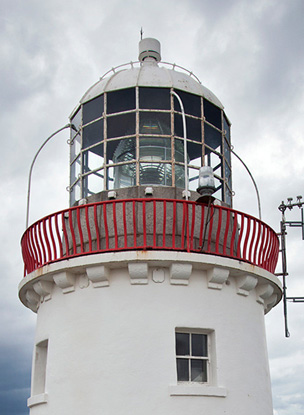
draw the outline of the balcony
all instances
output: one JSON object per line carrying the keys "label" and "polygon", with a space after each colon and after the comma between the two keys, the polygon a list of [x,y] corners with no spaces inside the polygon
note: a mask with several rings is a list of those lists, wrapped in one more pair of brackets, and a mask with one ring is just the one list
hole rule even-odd
{"label": "balcony", "polygon": [[47,264],[70,258],[98,253],[137,250],[158,250],[181,251],[198,254],[205,254],[216,255],[246,262],[274,273],[277,262],[279,250],[279,242],[276,234],[268,225],[253,217],[229,208],[213,205],[209,206],[189,201],[169,199],[135,199],[112,200],[88,204],[71,208],[54,213],[36,222],[25,231],[21,241],[22,252],[24,263],[24,276]]}

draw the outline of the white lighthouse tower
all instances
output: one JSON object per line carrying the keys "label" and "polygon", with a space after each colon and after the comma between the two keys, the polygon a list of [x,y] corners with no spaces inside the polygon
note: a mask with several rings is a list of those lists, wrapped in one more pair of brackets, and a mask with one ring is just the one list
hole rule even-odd
{"label": "white lighthouse tower", "polygon": [[112,69],[87,91],[71,115],[70,208],[51,214],[28,227],[22,238],[22,250],[25,266],[25,275],[19,287],[20,300],[38,315],[33,358],[31,394],[28,403],[31,415],[117,415],[122,414],[143,415],[194,415],[199,414],[226,415],[273,415],[264,321],[264,315],[281,300],[281,285],[274,273],[279,249],[277,235],[268,225],[253,217],[232,208],[230,123],[218,98],[191,73],[179,66],[161,63],[160,43],[154,39],[143,39],[139,45],[139,61]]}

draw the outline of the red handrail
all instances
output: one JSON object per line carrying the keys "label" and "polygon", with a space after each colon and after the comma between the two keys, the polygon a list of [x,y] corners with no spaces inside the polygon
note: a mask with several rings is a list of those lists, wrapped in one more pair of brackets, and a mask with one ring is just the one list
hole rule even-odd
{"label": "red handrail", "polygon": [[166,250],[205,253],[227,257],[251,263],[273,273],[277,262],[279,250],[279,243],[277,235],[268,225],[253,217],[229,208],[213,205],[209,206],[189,201],[170,199],[129,199],[98,202],[71,208],[46,216],[29,227],[22,236],[21,245],[23,258],[25,266],[25,275],[47,264],[73,257],[97,253],[133,250]]}

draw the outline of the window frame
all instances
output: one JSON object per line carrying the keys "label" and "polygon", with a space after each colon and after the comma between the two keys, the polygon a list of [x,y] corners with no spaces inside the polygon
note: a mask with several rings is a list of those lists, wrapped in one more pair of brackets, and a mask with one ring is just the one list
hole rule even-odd
{"label": "window frame", "polygon": [[[210,383],[210,359],[211,341],[210,330],[195,329],[175,328],[175,351],[176,367],[176,371],[177,383],[180,384],[205,385]],[[207,337],[207,356],[202,356],[204,355],[198,356],[192,355],[192,335],[196,335],[194,334],[199,334],[203,335]],[[191,380],[191,360],[197,360],[206,362],[206,381],[195,381]],[[189,355],[178,355],[176,351],[177,339],[177,334],[189,334]],[[188,359],[188,380],[178,380],[178,374],[177,363],[178,359]]]}

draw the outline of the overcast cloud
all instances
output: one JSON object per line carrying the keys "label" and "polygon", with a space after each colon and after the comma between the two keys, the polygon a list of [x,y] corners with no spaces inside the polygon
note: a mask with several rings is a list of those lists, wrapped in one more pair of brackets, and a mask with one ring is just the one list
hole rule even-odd
{"label": "overcast cloud", "polygon": [[[4,415],[24,415],[28,413],[26,401],[30,393],[30,373],[35,321],[35,314],[22,306],[17,297],[17,288],[23,273],[19,242],[24,229],[28,170],[34,154],[46,137],[67,123],[68,117],[85,91],[111,67],[137,59],[140,27],[143,27],[145,37],[155,37],[162,43],[162,60],[181,65],[193,71],[207,88],[211,89],[220,99],[232,124],[232,140],[235,150],[245,161],[257,181],[261,195],[263,220],[278,231],[280,218],[277,206],[289,196],[303,195],[304,155],[304,2],[300,0],[152,0],[111,0],[63,1],[55,0],[1,0],[0,5],[0,110],[3,178],[0,183],[2,198],[0,207],[1,217],[0,261],[1,265],[0,338],[0,413]],[[275,415],[304,415],[304,343],[303,326],[304,304],[288,304],[291,338],[284,339],[282,304],[266,316],[268,346],[272,379]],[[34,221],[47,214],[68,206],[66,187],[68,183],[68,132],[57,135],[40,154],[34,169],[30,221]],[[303,244],[300,229],[290,229],[288,233],[288,268],[290,276],[288,280],[289,296],[304,296],[303,271]],[[250,178],[238,160],[233,159],[234,208],[258,216],[256,197]],[[289,218],[299,220],[299,209],[288,213]]]}

